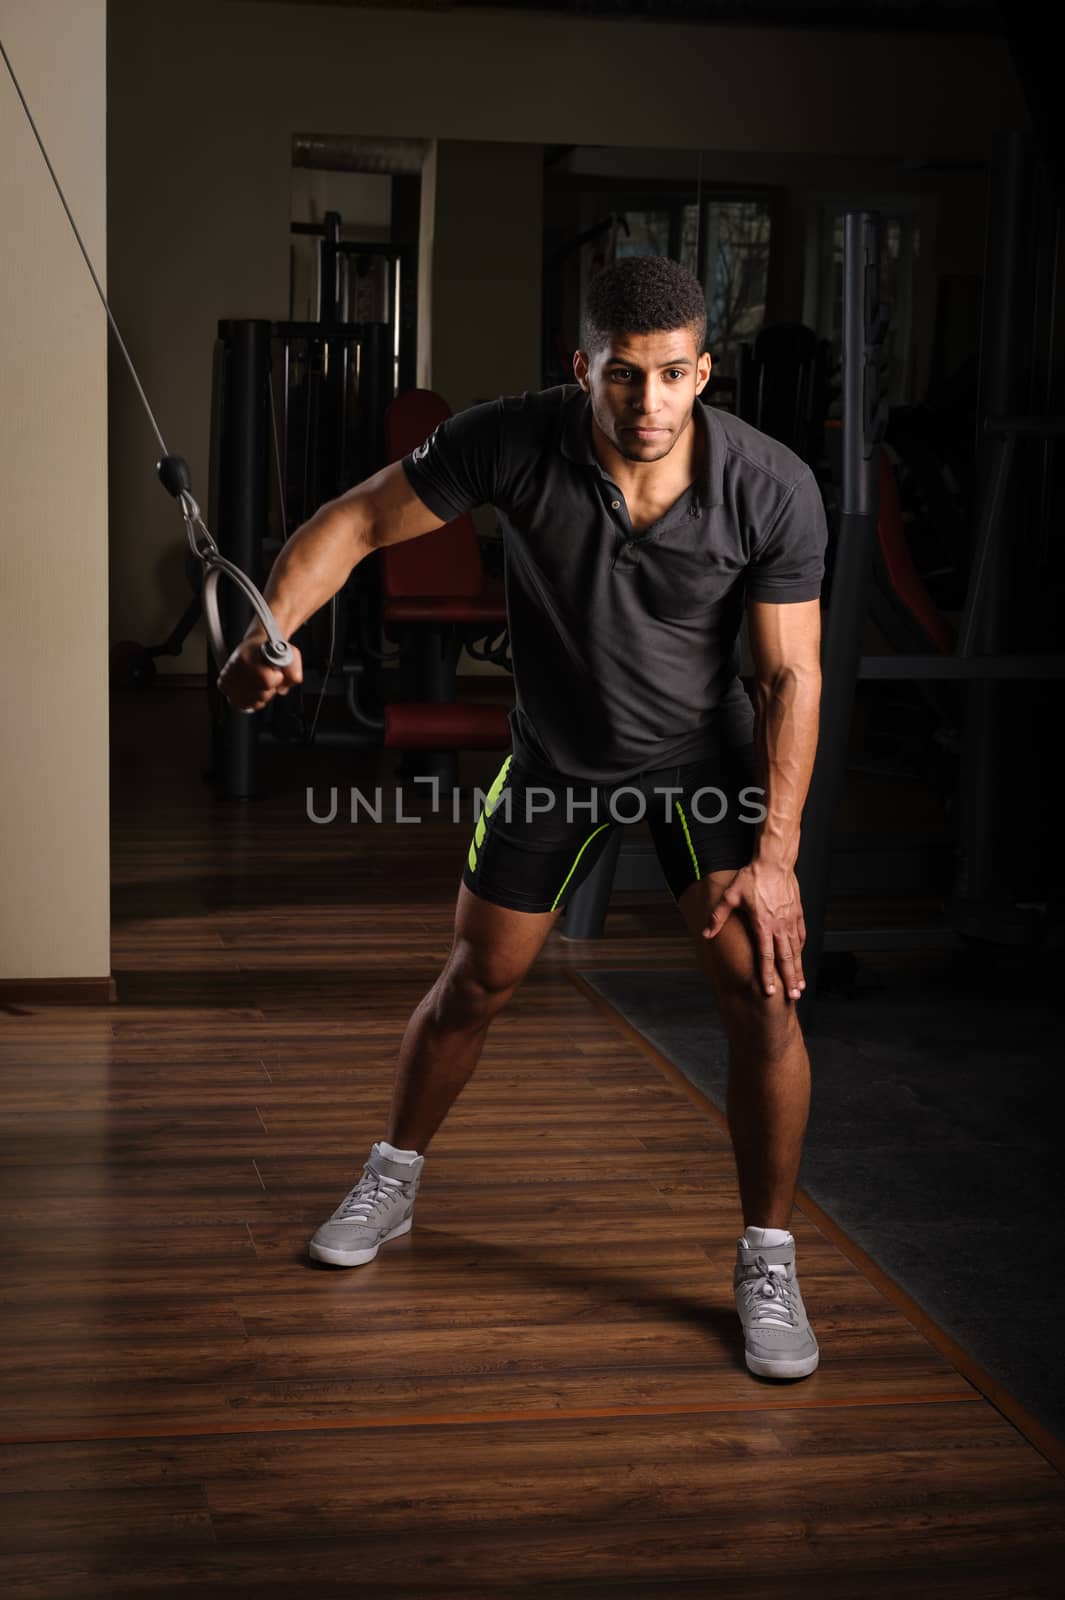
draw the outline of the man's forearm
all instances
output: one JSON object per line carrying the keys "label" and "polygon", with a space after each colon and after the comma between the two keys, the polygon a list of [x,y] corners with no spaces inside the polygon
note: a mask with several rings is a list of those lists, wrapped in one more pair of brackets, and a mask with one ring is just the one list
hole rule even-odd
{"label": "man's forearm", "polygon": [[[329,502],[322,507],[286,541],[272,567],[263,594],[285,638],[290,638],[303,623],[331,599],[344,584],[353,568],[369,550],[369,531],[358,508],[349,503]],[[253,617],[244,637],[264,633],[258,618]]]}
{"label": "man's forearm", "polygon": [[767,814],[758,831],[754,858],[794,867],[798,854],[802,811],[811,778],[817,745],[821,683],[820,671],[786,669],[767,682],[755,682],[755,753]]}

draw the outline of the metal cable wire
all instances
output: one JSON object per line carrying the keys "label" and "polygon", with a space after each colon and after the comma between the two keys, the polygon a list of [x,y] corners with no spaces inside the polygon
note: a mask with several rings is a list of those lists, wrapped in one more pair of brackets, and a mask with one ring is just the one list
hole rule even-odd
{"label": "metal cable wire", "polygon": [[[160,473],[164,486],[178,501],[184,521],[190,548],[208,569],[204,581],[204,615],[212,651],[221,667],[225,659],[226,649],[213,599],[214,591],[208,586],[224,574],[239,587],[253,606],[268,636],[268,642],[259,648],[271,665],[285,667],[291,659],[291,649],[281,637],[276,622],[264,599],[246,574],[224,559],[205,524],[188,485],[188,469],[184,462],[171,455],[109,304],[4,45],[0,39],[0,53],[91,277],[162,453]],[[180,465],[183,478],[168,483],[162,468]],[[196,537],[197,528],[205,538],[202,548]]]}
{"label": "metal cable wire", "polygon": [[170,454],[129,352],[125,344],[67,201],[2,40],[0,40],[0,51],[32,131],[91,276],[93,282],[143,405],[164,457]]}

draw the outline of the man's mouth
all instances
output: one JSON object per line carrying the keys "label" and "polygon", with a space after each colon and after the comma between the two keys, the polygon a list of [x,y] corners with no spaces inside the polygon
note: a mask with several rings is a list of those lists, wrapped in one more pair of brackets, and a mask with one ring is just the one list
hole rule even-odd
{"label": "man's mouth", "polygon": [[632,427],[626,430],[635,434],[638,438],[650,440],[665,434],[668,430],[661,428],[654,428]]}

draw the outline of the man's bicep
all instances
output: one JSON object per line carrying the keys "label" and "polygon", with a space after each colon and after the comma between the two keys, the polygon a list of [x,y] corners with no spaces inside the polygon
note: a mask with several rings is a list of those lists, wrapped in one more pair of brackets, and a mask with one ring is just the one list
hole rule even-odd
{"label": "man's bicep", "polygon": [[399,462],[394,462],[339,497],[338,503],[359,514],[362,538],[368,548],[373,549],[415,538],[444,526],[447,519],[438,516],[415,492]]}
{"label": "man's bicep", "polygon": [[819,598],[805,601],[785,602],[748,601],[748,637],[756,678],[768,679],[787,669],[816,672],[820,671],[821,607]]}

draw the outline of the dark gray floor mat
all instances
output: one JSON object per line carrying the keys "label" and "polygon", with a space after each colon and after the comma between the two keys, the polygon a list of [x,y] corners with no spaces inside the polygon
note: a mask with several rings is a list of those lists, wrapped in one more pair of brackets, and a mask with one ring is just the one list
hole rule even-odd
{"label": "dark gray floor mat", "polygon": [[[1065,1231],[1056,1202],[1062,1131],[1061,1020],[1033,973],[1033,992],[1027,992],[1022,971],[1003,981],[974,981],[972,975],[930,967],[927,971],[879,974],[853,994],[820,994],[814,1028],[807,1037],[812,1077],[811,1105],[799,1186],[949,1334],[1056,1435],[1065,1440],[1065,1365],[1061,1358],[1065,1313]],[[699,972],[589,971],[582,976],[715,1104],[724,1111],[728,1052],[712,994]]]}

